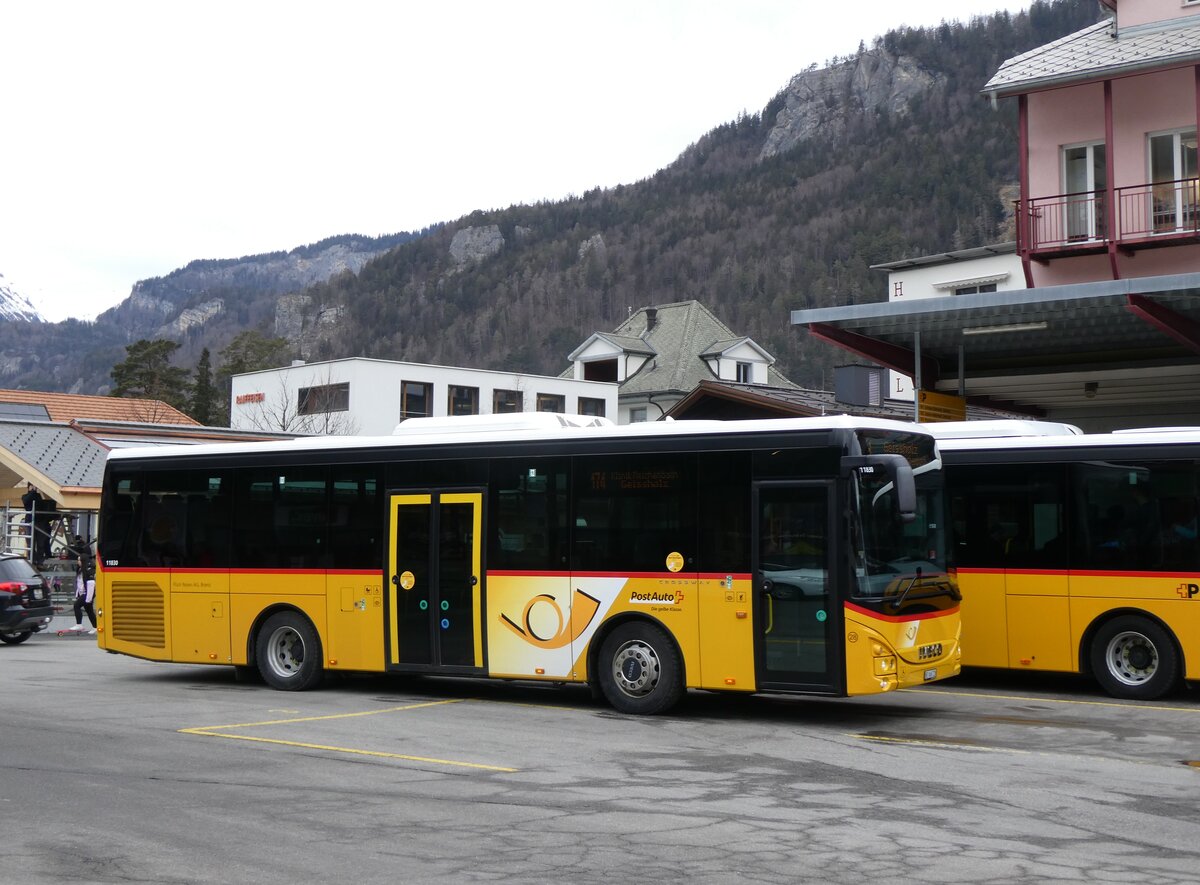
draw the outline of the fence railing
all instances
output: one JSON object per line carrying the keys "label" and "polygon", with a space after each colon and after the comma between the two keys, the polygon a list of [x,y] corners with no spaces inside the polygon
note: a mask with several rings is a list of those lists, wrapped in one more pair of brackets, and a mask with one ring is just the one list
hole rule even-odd
{"label": "fence railing", "polygon": [[1017,226],[1018,248],[1023,252],[1066,251],[1118,243],[1184,236],[1193,237],[1200,233],[1200,178],[1193,177],[1172,181],[1121,187],[1114,190],[1115,219],[1108,219],[1108,192],[1104,190],[1039,197],[1017,202]]}
{"label": "fence railing", "polygon": [[1200,179],[1190,178],[1169,182],[1117,188],[1116,193],[1120,225],[1120,237],[1124,239],[1149,237],[1182,233],[1193,234],[1200,230]]}

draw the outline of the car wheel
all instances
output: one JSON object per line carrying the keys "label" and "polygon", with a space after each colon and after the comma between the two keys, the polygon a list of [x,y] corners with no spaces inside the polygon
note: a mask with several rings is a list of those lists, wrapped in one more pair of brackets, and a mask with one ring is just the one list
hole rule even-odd
{"label": "car wheel", "polygon": [[676,704],[684,693],[681,661],[675,644],[661,628],[645,623],[629,623],[617,627],[605,640],[601,648],[599,663],[599,682],[606,699],[617,710],[624,713],[650,715],[664,712]]}
{"label": "car wheel", "polygon": [[276,689],[294,691],[306,690],[318,686],[324,674],[320,639],[310,621],[298,612],[287,611],[277,613],[268,618],[260,631],[256,645],[256,657],[258,669],[266,683]]}
{"label": "car wheel", "polygon": [[1140,616],[1122,616],[1107,622],[1096,633],[1091,642],[1090,654],[1093,673],[1106,692],[1117,698],[1149,700],[1161,697],[1177,685],[1179,670],[1179,661],[1175,645],[1169,633],[1155,622]]}
{"label": "car wheel", "polygon": [[15,633],[0,633],[0,642],[13,645],[22,643],[31,637],[34,631],[28,630]]}

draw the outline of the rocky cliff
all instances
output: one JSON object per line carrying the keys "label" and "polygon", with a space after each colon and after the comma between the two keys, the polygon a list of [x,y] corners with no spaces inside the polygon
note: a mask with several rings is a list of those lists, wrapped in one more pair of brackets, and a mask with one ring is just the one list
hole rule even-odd
{"label": "rocky cliff", "polygon": [[895,117],[906,115],[913,99],[926,93],[942,80],[942,76],[926,70],[913,58],[891,53],[880,45],[854,57],[823,69],[811,69],[793,77],[783,94],[784,107],[778,112],[759,155],[763,159],[788,151],[819,133],[824,137],[837,138],[845,134],[851,121],[870,121],[885,114]]}

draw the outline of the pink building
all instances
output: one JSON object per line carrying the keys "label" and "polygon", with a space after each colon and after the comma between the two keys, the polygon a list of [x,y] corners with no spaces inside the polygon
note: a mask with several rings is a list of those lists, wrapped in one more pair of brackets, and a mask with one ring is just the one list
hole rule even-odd
{"label": "pink building", "polygon": [[1200,118],[1200,0],[1103,0],[1112,18],[1006,61],[981,90],[995,103],[1014,98],[1018,105],[1020,193],[1013,269],[993,267],[995,256],[977,260],[963,251],[880,265],[889,272],[890,301],[794,311],[790,321],[813,335],[889,369],[914,391],[954,395],[974,405],[1003,408],[1099,431],[1122,427],[1200,424],[1200,184],[1197,165],[1197,131]]}
{"label": "pink building", "polygon": [[1028,287],[1186,273],[1200,269],[1200,190],[1197,175],[1197,126],[1200,115],[1200,0],[1101,0],[1114,11],[1113,18],[1006,61],[982,90],[994,100],[1016,96],[1019,110],[1020,201],[1018,208],[1018,247]]}

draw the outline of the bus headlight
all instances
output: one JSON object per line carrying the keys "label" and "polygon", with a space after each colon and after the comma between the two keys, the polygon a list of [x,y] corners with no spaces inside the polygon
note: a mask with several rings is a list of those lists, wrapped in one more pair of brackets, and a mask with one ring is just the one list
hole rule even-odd
{"label": "bus headlight", "polygon": [[878,656],[873,659],[874,669],[874,674],[877,676],[890,675],[896,673],[896,659],[894,655],[889,655],[885,656]]}

